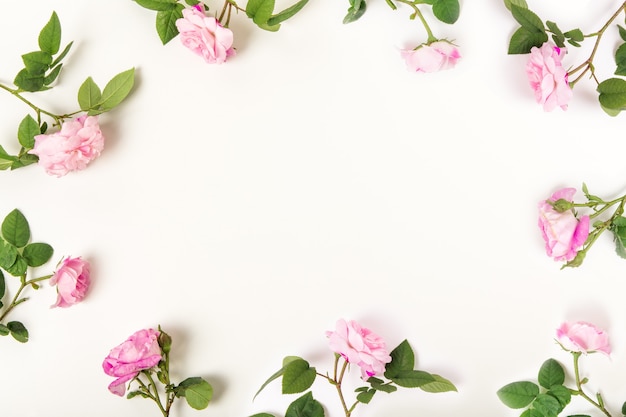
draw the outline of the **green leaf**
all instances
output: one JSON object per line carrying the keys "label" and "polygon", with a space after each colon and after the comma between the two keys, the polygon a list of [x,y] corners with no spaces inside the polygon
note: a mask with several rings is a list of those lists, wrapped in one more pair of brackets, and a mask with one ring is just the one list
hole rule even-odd
{"label": "green leaf", "polygon": [[157,12],[156,23],[156,29],[163,45],[165,45],[179,34],[178,30],[175,23],[178,19],[183,17],[182,11],[185,7],[181,4],[177,4],[172,10],[161,11]]}
{"label": "green leaf", "polygon": [[505,7],[509,10],[511,10],[511,5],[513,4],[520,7],[524,8],[528,8],[527,2],[524,0],[504,0]]}
{"label": "green leaf", "polygon": [[564,36],[569,39],[576,42],[581,42],[584,40],[584,36],[583,32],[579,29],[575,29],[564,33]]}
{"label": "green leaf", "polygon": [[8,327],[3,324],[0,324],[0,336],[6,336],[10,334],[10,331]]}
{"label": "green leaf", "polygon": [[54,82],[58,77],[60,73],[62,68],[62,64],[59,64],[50,71],[44,78],[44,85],[48,86]]}
{"label": "green leaf", "polygon": [[60,63],[64,57],[68,54],[73,44],[73,41],[67,45],[61,53],[61,54],[57,56],[51,64],[51,67],[53,67]]}
{"label": "green leaf", "polygon": [[6,285],[4,275],[0,269],[0,299],[2,299],[4,297],[6,289]]}
{"label": "green leaf", "polygon": [[37,267],[42,265],[49,261],[53,254],[53,248],[49,244],[43,243],[31,243],[24,248],[22,255],[30,267]]}
{"label": "green leaf", "polygon": [[61,25],[58,17],[56,13],[57,12],[53,12],[51,18],[41,31],[39,35],[38,42],[40,49],[52,55],[56,54],[59,51],[61,38]]}
{"label": "green leaf", "polygon": [[414,352],[406,339],[390,352],[391,362],[386,367],[385,374],[384,372],[385,377],[391,380],[401,372],[404,371],[413,371],[415,361],[414,356]]}
{"label": "green leaf", "polygon": [[612,117],[614,117],[620,114],[621,113],[621,109],[610,109],[600,105],[601,109],[608,115]]}
{"label": "green leaf", "polygon": [[615,75],[619,75],[623,76],[626,75],[626,43],[619,46],[615,53],[615,59],[617,67],[616,72],[615,70]]}
{"label": "green leaf", "polygon": [[143,398],[150,398],[146,393],[139,391],[131,391],[130,393],[129,391],[126,397],[127,399],[131,399],[137,396],[141,396]]}
{"label": "green leaf", "polygon": [[[547,417],[543,415],[543,414],[536,410],[531,408],[524,411],[520,416],[521,417]],[[568,417],[572,417],[574,416],[570,416]]]}
{"label": "green leaf", "polygon": [[107,111],[113,108],[122,102],[130,92],[134,84],[134,68],[131,68],[116,75],[107,83],[102,92],[100,108],[103,111]]}
{"label": "green leaf", "polygon": [[433,13],[437,19],[445,23],[452,24],[456,22],[460,14],[460,6],[458,0],[438,0],[432,4]]}
{"label": "green leaf", "polygon": [[497,391],[497,394],[499,398],[504,404],[510,408],[517,409],[527,407],[539,394],[539,387],[534,383],[526,381],[521,381],[515,382],[506,385]]}
{"label": "green leaf", "polygon": [[619,25],[617,25],[618,27],[619,34],[622,40],[626,41],[626,29]]}
{"label": "green leaf", "polygon": [[533,408],[540,412],[545,416],[552,416],[556,417],[562,409],[561,405],[557,399],[547,394],[539,394],[533,402]]}
{"label": "green leaf", "polygon": [[565,46],[564,41],[565,41],[565,37],[564,35],[556,23],[551,21],[546,21],[546,25],[549,31],[553,33],[553,34],[552,38],[556,45],[561,48]]}
{"label": "green leaf", "polygon": [[5,218],[0,229],[5,240],[16,247],[19,248],[26,246],[30,238],[30,230],[29,225],[25,217],[18,209],[13,209]]}
{"label": "green leaf", "polygon": [[18,138],[19,142],[24,148],[28,149],[32,149],[34,146],[34,136],[39,135],[40,133],[40,128],[37,122],[28,114],[21,122],[18,128]]}
{"label": "green leaf", "polygon": [[513,16],[518,23],[529,32],[538,34],[541,33],[545,34],[545,28],[542,21],[535,13],[524,7],[520,7],[516,5],[512,4],[511,7],[511,11]]}
{"label": "green leaf", "polygon": [[369,389],[366,391],[360,392],[356,397],[357,401],[362,402],[360,403],[368,404],[371,400],[376,392],[377,391],[373,389]]}
{"label": "green leaf", "polygon": [[377,378],[373,377],[370,377],[366,382],[370,383],[372,388],[377,391],[382,391],[388,393],[394,392],[397,391],[397,387],[393,385],[392,384],[391,382],[385,383],[381,380]]}
{"label": "green leaf", "polygon": [[158,11],[165,11],[175,9],[177,2],[176,0],[134,0],[137,4],[147,9]]}
{"label": "green leaf", "polygon": [[201,410],[207,407],[213,395],[213,388],[208,382],[200,377],[192,377],[184,380],[175,388],[175,395],[178,397],[184,396],[189,406],[197,410]]}
{"label": "green leaf", "polygon": [[549,39],[546,33],[538,33],[529,31],[523,27],[519,27],[513,34],[509,43],[508,54],[525,54],[529,53],[532,47],[539,47]]}
{"label": "green leaf", "polygon": [[16,160],[15,160],[11,166],[11,169],[15,169],[19,168],[35,163],[39,160],[38,156],[26,153],[24,153]]}
{"label": "green leaf", "polygon": [[570,390],[566,387],[562,385],[557,385],[550,387],[549,391],[547,391],[547,394],[553,396],[560,404],[563,408],[570,403],[572,395]]}
{"label": "green leaf", "polygon": [[348,10],[347,14],[343,20],[343,24],[347,24],[356,21],[365,13],[367,8],[365,0],[356,0],[350,2],[351,6]]}
{"label": "green leaf", "polygon": [[626,81],[618,78],[612,78],[605,80],[598,85],[597,90],[599,93],[599,100],[601,105],[609,109],[621,110],[626,109]]}
{"label": "green leaf", "polygon": [[299,0],[298,2],[277,14],[272,16],[267,22],[268,26],[273,26],[277,25],[286,20],[292,17],[297,13],[307,4],[309,0]]}
{"label": "green leaf", "polygon": [[19,253],[14,264],[10,267],[5,270],[14,276],[22,276],[26,273],[27,269],[28,266],[26,261]]}
{"label": "green leaf", "polygon": [[25,91],[33,92],[42,91],[44,86],[44,74],[31,74],[25,67],[17,74],[13,82],[16,86]]}
{"label": "green leaf", "polygon": [[18,255],[18,251],[16,247],[12,245],[6,243],[0,239],[0,268],[7,270],[12,266],[13,266],[16,260]]}
{"label": "green leaf", "polygon": [[427,372],[416,370],[405,370],[400,372],[392,378],[390,378],[394,383],[402,387],[411,388],[418,388],[430,383],[435,382],[435,378]]}
{"label": "green leaf", "polygon": [[311,387],[316,377],[315,368],[311,367],[307,361],[303,359],[296,359],[285,366],[284,369],[282,381],[282,394],[288,394],[299,393],[304,391]]}
{"label": "green leaf", "polygon": [[288,364],[294,361],[301,359],[300,357],[294,356],[288,356],[283,359],[283,367],[277,371],[264,382],[253,398],[253,400],[257,397],[260,392],[271,382],[280,377],[283,375],[285,368]]}
{"label": "green leaf", "polygon": [[102,94],[100,89],[90,76],[81,85],[78,91],[78,102],[81,110],[86,111],[97,108],[100,104],[102,100]]}
{"label": "green leaf", "polygon": [[565,378],[565,374],[563,368],[556,360],[552,359],[547,359],[542,365],[539,371],[538,377],[538,381],[541,386],[548,389],[554,385],[563,385]]}
{"label": "green leaf", "polygon": [[441,377],[440,375],[432,374],[432,376],[436,381],[421,385],[420,389],[426,392],[433,393],[448,392],[453,391],[457,392],[457,389],[453,383],[445,378]]}
{"label": "green leaf", "polygon": [[307,392],[307,393],[290,404],[286,411],[285,417],[325,417],[324,411],[322,405],[318,401],[314,399],[311,392]]}
{"label": "green leaf", "polygon": [[35,51],[22,55],[22,59],[26,68],[26,69],[31,76],[43,76],[45,72],[49,69],[52,62],[52,57],[49,52],[39,51]]}
{"label": "green leaf", "polygon": [[272,15],[275,4],[275,0],[249,0],[246,6],[246,13],[248,17],[252,19],[255,24],[259,25],[263,24],[267,24]]}
{"label": "green leaf", "polygon": [[29,337],[28,332],[22,323],[17,321],[12,321],[7,323],[7,327],[14,338],[18,341],[22,343],[26,343]]}

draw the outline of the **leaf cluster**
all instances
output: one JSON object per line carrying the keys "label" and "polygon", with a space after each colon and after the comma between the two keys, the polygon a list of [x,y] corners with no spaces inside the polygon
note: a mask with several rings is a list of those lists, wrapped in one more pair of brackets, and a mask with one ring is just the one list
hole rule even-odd
{"label": "leaf cluster", "polygon": [[[600,105],[605,112],[611,116],[617,116],[621,111],[626,110],[626,79],[613,77],[603,81],[598,85],[597,90],[599,94]],[[618,47],[615,53],[616,69],[614,74],[620,76],[626,76],[626,29],[619,25],[617,25],[620,37],[623,42]]]}
{"label": "leaf cluster", "polygon": [[[434,16],[443,23],[452,24],[456,22],[460,15],[460,5],[458,0],[426,0],[400,1],[396,0],[396,2],[407,4],[416,9],[418,5],[427,5],[432,7],[432,11]],[[361,18],[365,12],[367,7],[365,0],[349,0],[349,6],[348,11],[343,20],[344,24],[353,22]],[[387,3],[394,11],[397,7],[392,0],[387,0]],[[411,15],[411,19],[417,18],[417,11]]]}
{"label": "leaf cluster", "polygon": [[561,364],[554,359],[548,359],[541,365],[538,375],[538,385],[533,382],[527,381],[520,381],[511,383],[506,385],[497,391],[497,395],[502,402],[507,406],[514,409],[525,409],[519,417],[555,417],[562,412],[566,405],[570,403],[572,395],[572,391],[568,388],[564,386],[565,374],[564,370]]}
{"label": "leaf cluster", "polygon": [[[4,219],[0,228],[0,308],[4,307],[2,300],[6,291],[6,281],[2,270],[15,277],[19,277],[22,285],[28,284],[26,280],[27,267],[38,267],[48,262],[53,254],[53,248],[47,243],[29,243],[31,236],[30,228],[27,219],[18,209],[14,209]],[[17,341],[24,342],[28,341],[28,331],[21,322],[13,321],[6,324],[0,323],[0,336],[11,334]],[[35,290],[40,287],[35,283],[30,284]],[[27,300],[23,298],[16,300],[16,304]]]}
{"label": "leaf cluster", "polygon": [[38,39],[39,50],[30,52],[21,56],[25,67],[19,71],[15,78],[13,83],[21,90],[31,92],[43,91],[49,89],[51,84],[57,79],[61,71],[63,65],[61,62],[67,54],[72,46],[72,41],[67,45],[58,56],[54,57],[60,51],[61,37],[61,25],[56,12],[53,12],[51,17],[47,23],[40,32]]}
{"label": "leaf cluster", "polygon": [[[368,404],[377,392],[391,393],[397,391],[398,387],[413,388],[419,388],[426,392],[435,393],[441,392],[456,391],[456,387],[448,380],[438,375],[414,369],[415,365],[415,355],[407,340],[403,340],[390,354],[392,360],[386,367],[384,378],[371,377],[367,379],[367,386],[360,387],[355,390],[357,403]],[[305,359],[295,356],[289,356],[284,358],[282,367],[265,381],[256,394],[254,398],[271,382],[282,377],[282,394],[289,394],[301,393],[310,389],[319,374]],[[308,392],[291,403],[284,417],[325,417],[324,410],[320,403],[313,398],[312,391]],[[272,414],[260,413],[250,417],[274,417]],[[341,383],[330,378],[326,377],[330,383],[336,385]]]}
{"label": "leaf cluster", "polygon": [[[158,341],[162,354],[162,359],[157,365],[156,369],[149,369],[145,370],[133,379],[139,381],[139,386],[137,390],[131,391],[126,395],[128,399],[136,397],[148,398],[158,402],[157,387],[152,384],[152,380],[151,373],[156,372],[157,380],[163,384],[167,398],[165,406],[161,405],[164,410],[169,410],[175,398],[185,398],[188,405],[197,410],[205,409],[211,401],[213,394],[213,387],[207,381],[200,377],[190,377],[185,379],[177,385],[171,383],[169,371],[169,356],[171,349],[172,340],[170,336],[159,327],[159,334]],[[149,384],[143,383],[140,378],[143,373],[148,377]]]}

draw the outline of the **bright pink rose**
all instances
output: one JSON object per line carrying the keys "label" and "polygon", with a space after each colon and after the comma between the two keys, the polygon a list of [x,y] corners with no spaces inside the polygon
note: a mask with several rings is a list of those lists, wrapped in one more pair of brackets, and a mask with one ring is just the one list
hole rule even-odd
{"label": "bright pink rose", "polygon": [[531,86],[534,91],[537,103],[543,104],[544,111],[551,111],[558,106],[565,110],[567,109],[567,104],[573,96],[573,92],[568,83],[568,75],[561,63],[562,56],[566,53],[565,48],[560,48],[546,41],[540,48],[532,47],[526,67],[526,73]]}
{"label": "bright pink rose", "polygon": [[[551,257],[556,261],[571,261],[583,246],[589,234],[589,227],[590,221],[589,216],[585,215],[578,219],[571,209],[563,212],[556,211],[552,205],[546,201],[539,202],[539,214],[538,225],[542,232],[546,247],[547,255]],[[549,201],[554,202],[561,199],[566,200],[571,202],[576,190],[573,188],[565,188],[556,192],[550,197]]]}
{"label": "bright pink rose", "polygon": [[83,300],[90,285],[90,264],[80,257],[72,258],[68,257],[62,261],[61,265],[52,276],[50,280],[50,285],[56,285],[57,289],[57,302],[51,307],[69,307]]}
{"label": "bright pink rose", "polygon": [[108,388],[111,392],[122,397],[125,392],[125,383],[131,380],[137,376],[141,370],[149,369],[157,365],[162,358],[162,353],[158,341],[159,332],[153,329],[138,330],[124,342],[111,350],[109,354],[105,359],[102,364],[104,372],[108,375],[118,378],[110,384]]}
{"label": "bright pink rose", "polygon": [[336,330],[333,332],[329,331],[325,333],[329,340],[330,349],[339,354],[349,363],[355,364],[361,368],[362,377],[365,381],[370,377],[375,375],[384,373],[385,369],[385,364],[391,362],[391,358],[387,352],[386,345],[383,339],[368,329],[361,327],[357,322],[340,319],[336,324]]}
{"label": "bright pink rose", "polygon": [[458,48],[450,42],[444,40],[440,40],[427,44],[423,44],[412,50],[402,50],[401,55],[405,60],[408,70],[418,72],[430,73],[453,68],[461,57]]}
{"label": "bright pink rose", "polygon": [[34,148],[28,152],[39,157],[39,164],[45,169],[48,174],[60,177],[65,175],[69,172],[84,169],[93,160],[99,156],[104,147],[104,138],[100,129],[97,116],[88,116],[84,115],[77,118],[63,123],[60,131],[50,134],[36,135]]}
{"label": "bright pink rose", "polygon": [[182,11],[184,17],[176,20],[176,26],[180,33],[180,38],[184,46],[188,48],[195,53],[203,57],[207,63],[224,63],[229,56],[235,55],[235,51],[232,47],[233,41],[233,34],[231,30],[223,27],[215,17],[209,17],[196,8],[187,8]]}
{"label": "bright pink rose", "polygon": [[611,348],[609,343],[608,336],[605,332],[592,324],[580,321],[573,323],[564,322],[557,330],[557,339],[561,346],[565,349],[572,352],[591,353],[599,351],[607,355],[611,354]]}

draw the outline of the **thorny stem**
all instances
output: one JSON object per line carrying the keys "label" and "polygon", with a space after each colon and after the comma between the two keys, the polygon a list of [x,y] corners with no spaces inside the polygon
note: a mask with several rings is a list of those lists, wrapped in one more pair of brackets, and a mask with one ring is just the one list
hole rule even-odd
{"label": "thorny stem", "polygon": [[575,395],[579,395],[597,408],[601,411],[608,417],[612,417],[611,415],[601,402],[601,397],[598,393],[598,402],[595,401],[586,394],[582,389],[582,382],[580,378],[579,367],[579,359],[581,355],[581,352],[572,352],[574,363],[575,380],[577,389],[574,393]]}
{"label": "thorny stem", "polygon": [[569,72],[569,74],[573,74],[581,70],[583,70],[574,80],[569,83],[571,88],[589,71],[591,71],[591,76],[599,83],[595,76],[593,62],[594,58],[599,46],[601,39],[603,35],[606,30],[611,24],[620,14],[622,12],[626,10],[626,0],[616,11],[609,19],[602,28],[595,33],[588,35],[588,37],[596,36],[596,41],[592,50],[591,54],[588,59],[583,62],[583,63]]}
{"label": "thorny stem", "polygon": [[28,300],[26,297],[20,298],[21,293],[25,288],[38,282],[46,280],[52,277],[52,275],[48,275],[26,281],[26,275],[22,275],[20,278],[21,284],[7,309],[0,316],[0,322],[18,305]]}
{"label": "thorny stem", "polygon": [[428,36],[427,41],[428,44],[439,40],[434,36],[430,27],[426,21],[423,15],[417,6],[418,3],[416,1],[404,0],[395,0],[401,3],[405,4],[413,8],[414,12],[409,18],[413,20],[417,16],[422,23],[426,31]]}
{"label": "thorny stem", "polygon": [[48,116],[54,119],[54,126],[61,126],[64,119],[71,117],[76,114],[80,112],[79,110],[75,112],[62,115],[57,115],[45,110],[38,107],[28,100],[21,95],[22,90],[10,88],[0,83],[0,88],[8,92],[23,102],[27,105],[34,110],[37,115],[37,121],[40,126],[41,124],[41,115],[43,114]]}

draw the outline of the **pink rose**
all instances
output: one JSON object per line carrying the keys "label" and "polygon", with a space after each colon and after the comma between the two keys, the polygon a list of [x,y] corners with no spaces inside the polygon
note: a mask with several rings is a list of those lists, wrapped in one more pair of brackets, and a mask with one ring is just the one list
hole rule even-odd
{"label": "pink rose", "polygon": [[68,257],[62,261],[61,265],[52,276],[50,280],[50,285],[56,285],[57,289],[57,302],[51,307],[69,307],[83,300],[90,285],[90,264],[80,257],[72,258]]}
{"label": "pink rose", "polygon": [[125,392],[125,383],[131,380],[137,376],[141,370],[149,369],[157,365],[162,358],[162,353],[158,341],[159,332],[153,329],[138,330],[124,342],[111,350],[109,354],[105,359],[102,364],[104,372],[108,375],[118,378],[107,387],[115,395],[123,396]]}
{"label": "pink rose", "polygon": [[188,48],[195,53],[203,57],[207,63],[224,63],[229,56],[235,55],[235,51],[232,47],[233,41],[233,34],[231,30],[223,27],[215,17],[209,17],[199,10],[195,8],[190,8],[182,10],[183,18],[176,20],[176,26],[180,34],[180,38],[184,46]]}
{"label": "pink rose", "polygon": [[553,257],[555,261],[572,261],[584,244],[589,234],[589,227],[590,221],[589,216],[582,216],[579,220],[575,215],[571,209],[560,212],[556,211],[548,201],[555,202],[561,199],[571,202],[576,190],[573,188],[564,188],[554,193],[549,200],[543,201],[539,203],[539,214],[538,225],[542,232],[544,240],[546,244],[546,251],[548,256]]}
{"label": "pink rose", "polygon": [[349,363],[355,364],[361,368],[362,377],[365,381],[370,377],[375,375],[384,373],[385,369],[385,364],[391,362],[391,358],[387,352],[386,345],[383,339],[368,329],[361,327],[357,322],[340,319],[336,324],[336,328],[334,332],[329,331],[325,333],[329,340],[330,349],[339,354]]}
{"label": "pink rose", "polygon": [[537,103],[543,104],[544,111],[552,111],[555,107],[560,106],[563,110],[567,110],[567,104],[573,96],[573,92],[568,83],[568,75],[561,63],[561,58],[566,52],[565,48],[560,48],[546,41],[540,48],[532,47],[526,67],[526,71],[531,87],[534,91]]}
{"label": "pink rose", "polygon": [[450,42],[444,40],[440,40],[427,44],[423,44],[412,50],[402,50],[401,55],[405,60],[408,70],[418,72],[430,73],[453,68],[461,57],[458,48]]}
{"label": "pink rose", "polygon": [[607,355],[611,354],[611,348],[609,344],[608,336],[604,331],[589,323],[580,321],[573,323],[564,322],[557,330],[557,339],[560,345],[565,349],[572,352],[591,353],[599,351]]}
{"label": "pink rose", "polygon": [[99,126],[97,116],[88,116],[84,115],[75,119],[64,122],[57,133],[36,135],[34,148],[28,152],[39,157],[39,164],[45,169],[48,174],[60,177],[72,171],[82,170],[93,160],[99,156],[104,147],[104,139]]}

